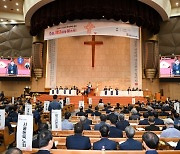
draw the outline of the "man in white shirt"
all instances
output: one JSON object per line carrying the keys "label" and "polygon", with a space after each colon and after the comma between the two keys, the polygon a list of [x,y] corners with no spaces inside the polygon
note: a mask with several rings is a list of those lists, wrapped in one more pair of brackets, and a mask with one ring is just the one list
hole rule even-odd
{"label": "man in white shirt", "polygon": [[70,112],[66,112],[65,114],[65,118],[62,122],[62,130],[73,130],[74,126],[73,127],[73,123],[69,122],[69,118],[71,117],[71,113]]}
{"label": "man in white shirt", "polygon": [[174,127],[174,121],[170,118],[167,119],[166,120],[165,118],[164,123],[166,127],[166,129],[162,131],[161,135],[160,136],[160,137],[175,138],[180,138],[180,131],[175,128]]}

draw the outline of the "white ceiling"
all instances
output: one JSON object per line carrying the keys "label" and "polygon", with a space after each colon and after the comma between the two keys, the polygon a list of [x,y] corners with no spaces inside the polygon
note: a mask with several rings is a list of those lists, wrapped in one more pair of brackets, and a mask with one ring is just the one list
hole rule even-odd
{"label": "white ceiling", "polygon": [[[23,23],[25,22],[24,17],[23,10],[23,6],[24,0],[0,0],[0,23],[5,23],[3,24],[10,23]],[[171,4],[171,9],[173,13],[172,16],[175,16],[180,15],[180,0],[170,0]]]}

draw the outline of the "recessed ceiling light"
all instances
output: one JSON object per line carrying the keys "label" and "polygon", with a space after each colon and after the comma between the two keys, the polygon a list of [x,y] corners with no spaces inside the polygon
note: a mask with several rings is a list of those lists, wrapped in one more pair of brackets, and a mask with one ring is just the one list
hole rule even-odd
{"label": "recessed ceiling light", "polygon": [[19,11],[19,9],[16,10]]}
{"label": "recessed ceiling light", "polygon": [[20,4],[16,3],[17,6]]}
{"label": "recessed ceiling light", "polygon": [[7,8],[6,4],[5,6],[4,4],[4,8]]}
{"label": "recessed ceiling light", "polygon": [[2,22],[2,24],[8,24],[8,22]]}
{"label": "recessed ceiling light", "polygon": [[5,1],[7,0],[2,0]]}
{"label": "recessed ceiling light", "polygon": [[5,20],[1,19],[0,20],[2,22]]}
{"label": "recessed ceiling light", "polygon": [[179,6],[179,4],[180,3],[176,2],[176,6]]}

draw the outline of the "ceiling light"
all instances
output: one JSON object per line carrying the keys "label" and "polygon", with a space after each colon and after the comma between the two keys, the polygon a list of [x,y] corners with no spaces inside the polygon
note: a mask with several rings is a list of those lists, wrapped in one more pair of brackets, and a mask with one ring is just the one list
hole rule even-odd
{"label": "ceiling light", "polygon": [[19,9],[16,10],[19,11]]}
{"label": "ceiling light", "polygon": [[5,1],[7,0],[2,0]]}
{"label": "ceiling light", "polygon": [[17,6],[20,4],[16,3]]}
{"label": "ceiling light", "polygon": [[6,4],[5,6],[4,4],[4,8],[7,8]]}
{"label": "ceiling light", "polygon": [[5,20],[1,19],[0,20],[2,22]]}
{"label": "ceiling light", "polygon": [[2,22],[2,24],[8,24],[8,22]]}
{"label": "ceiling light", "polygon": [[176,2],[176,6],[179,6],[179,4],[180,3]]}
{"label": "ceiling light", "polygon": [[11,20],[10,24],[11,23],[12,24],[16,24],[18,22],[15,20]]}

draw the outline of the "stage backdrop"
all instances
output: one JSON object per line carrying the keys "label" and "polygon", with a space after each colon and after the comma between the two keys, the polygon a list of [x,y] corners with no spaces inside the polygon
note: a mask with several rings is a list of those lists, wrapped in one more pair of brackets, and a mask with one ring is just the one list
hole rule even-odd
{"label": "stage backdrop", "polygon": [[[132,39],[124,37],[104,36],[96,36],[96,41],[101,41],[104,43],[101,45],[96,45],[95,50],[95,54],[94,67],[92,67],[92,45],[84,45],[84,41],[91,41],[93,36],[77,36],[75,37],[71,37],[56,39],[57,49],[56,47],[57,57],[57,61],[55,60],[53,65],[57,64],[56,70],[50,71],[51,73],[56,72],[56,78],[54,82],[56,82],[56,86],[66,86],[70,87],[74,85],[78,86],[80,89],[86,86],[89,81],[92,83],[93,87],[97,87],[97,84],[100,91],[105,86],[111,86],[115,89],[117,87],[122,90],[126,90],[129,86],[132,87],[137,87],[141,88],[142,84],[141,75],[140,71],[141,69],[139,61],[141,61],[139,57],[140,56],[139,45],[139,40],[135,39]],[[46,87],[54,88],[54,85],[51,85],[47,77],[46,82]],[[53,50],[54,53],[54,47]],[[50,50],[47,51],[50,52]]]}

